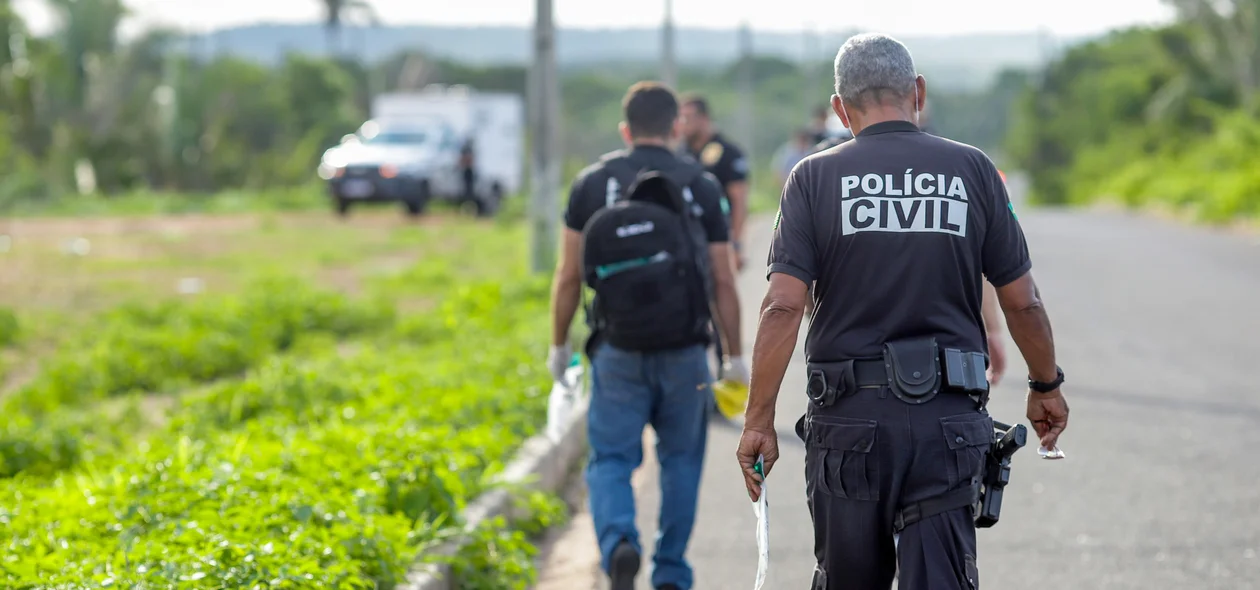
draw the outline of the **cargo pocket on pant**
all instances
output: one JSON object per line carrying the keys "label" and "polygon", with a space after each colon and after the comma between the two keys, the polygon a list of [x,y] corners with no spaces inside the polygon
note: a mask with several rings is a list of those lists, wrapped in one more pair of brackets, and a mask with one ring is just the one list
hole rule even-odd
{"label": "cargo pocket on pant", "polygon": [[811,590],[827,590],[827,576],[826,572],[821,565],[816,565],[811,585]]}
{"label": "cargo pocket on pant", "polygon": [[811,496],[816,492],[838,498],[863,501],[877,501],[879,497],[879,465],[872,451],[876,440],[877,422],[828,416],[810,416],[806,423],[807,452],[806,473],[808,492]]}
{"label": "cargo pocket on pant", "polygon": [[970,483],[978,483],[988,451],[993,442],[994,434],[992,418],[984,414],[971,413],[960,415],[944,417],[940,419],[946,443],[952,455],[952,460],[947,460],[949,486],[951,489]]}
{"label": "cargo pocket on pant", "polygon": [[965,573],[966,579],[968,584],[967,588],[970,590],[979,590],[978,579],[978,569],[975,557],[971,555],[966,555],[964,563]]}

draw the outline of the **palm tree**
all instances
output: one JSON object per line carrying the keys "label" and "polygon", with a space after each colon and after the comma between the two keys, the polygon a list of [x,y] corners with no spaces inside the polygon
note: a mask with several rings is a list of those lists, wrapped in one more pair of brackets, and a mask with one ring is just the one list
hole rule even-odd
{"label": "palm tree", "polygon": [[328,51],[331,56],[339,56],[342,52],[340,32],[344,19],[354,10],[374,24],[379,22],[376,12],[367,0],[320,0],[325,9],[325,24],[327,36]]}
{"label": "palm tree", "polygon": [[1255,108],[1260,98],[1260,0],[1164,0],[1175,9],[1179,17],[1195,24],[1206,33],[1197,49],[1203,63],[1209,65],[1221,79],[1231,80],[1243,105]]}
{"label": "palm tree", "polygon": [[53,9],[59,22],[59,33],[74,75],[72,93],[75,106],[82,108],[86,101],[88,81],[88,64],[95,59],[104,59],[112,56],[117,46],[117,33],[119,25],[128,12],[121,0],[50,0],[49,4]]}

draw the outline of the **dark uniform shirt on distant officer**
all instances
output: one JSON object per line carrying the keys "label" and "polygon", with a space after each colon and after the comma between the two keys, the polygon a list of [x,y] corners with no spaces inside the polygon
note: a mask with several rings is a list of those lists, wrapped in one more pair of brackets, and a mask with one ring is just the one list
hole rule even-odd
{"label": "dark uniform shirt on distant officer", "polygon": [[[573,184],[564,216],[565,226],[580,233],[592,216],[602,208],[610,205],[629,188],[626,184],[633,182],[633,178],[616,178],[606,170],[601,160],[583,170]],[[729,242],[729,232],[721,207],[722,194],[712,176],[705,174],[696,177],[689,187],[693,200],[693,205],[700,208],[700,221],[710,243]],[[631,149],[621,150],[612,154],[628,155],[630,161],[647,169],[665,171],[674,170],[685,164],[674,154],[664,147],[638,146]]]}
{"label": "dark uniform shirt on distant officer", "polygon": [[706,170],[716,178],[722,189],[725,199],[727,188],[731,183],[748,180],[749,167],[745,156],[742,151],[719,133],[714,133],[707,143],[697,152],[692,151],[688,145],[685,149],[687,154],[704,166]]}
{"label": "dark uniform shirt on distant officer", "polygon": [[895,363],[914,363],[913,379],[932,369],[921,343],[930,336],[940,348],[972,353],[988,352],[982,315],[982,274],[998,288],[1023,276],[1031,267],[1028,248],[996,167],[981,150],[925,133],[908,121],[871,124],[850,141],[804,158],[787,178],[769,254],[769,273],[784,273],[814,286],[815,306],[805,346],[812,391],[815,371],[827,381],[820,390],[844,386],[843,367],[852,361],[857,388],[846,389],[842,400],[812,404],[796,428],[806,445],[807,499],[815,525],[815,589],[888,588],[896,571],[904,588],[974,589],[977,577],[975,528],[970,510],[994,427],[977,397],[942,391],[927,403],[912,401],[895,390],[885,368],[892,361],[884,346],[906,346]]}
{"label": "dark uniform shirt on distant officer", "polygon": [[814,145],[813,152],[823,151],[844,143],[852,139],[852,135],[847,128],[841,132],[837,134],[829,136],[825,136]]}

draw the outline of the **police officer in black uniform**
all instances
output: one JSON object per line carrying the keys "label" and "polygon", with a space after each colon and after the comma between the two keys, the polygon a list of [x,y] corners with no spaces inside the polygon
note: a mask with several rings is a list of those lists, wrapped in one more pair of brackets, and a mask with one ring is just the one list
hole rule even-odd
{"label": "police officer in black uniform", "polygon": [[976,525],[972,511],[995,429],[987,412],[986,339],[982,313],[982,280],[994,284],[1010,330],[1030,369],[1027,414],[1043,446],[1053,450],[1068,418],[1048,319],[1033,279],[1026,241],[994,164],[978,149],[923,133],[915,124],[925,96],[925,85],[904,45],[885,35],[859,35],[848,40],[837,55],[834,109],[856,138],[840,146],[808,157],[794,169],[783,192],[769,256],[769,286],[754,346],[752,380],[744,431],[737,453],[751,498],[759,496],[762,477],[753,468],[762,455],[767,476],[779,454],[774,422],[777,390],[792,356],[810,282],[816,281],[816,306],[805,349],[809,379],[806,414],[797,423],[797,433],[806,443],[807,496],[815,531],[814,590],[889,590],[896,575],[902,589],[974,590],[978,587]]}
{"label": "police officer in black uniform", "polygon": [[719,181],[726,198],[732,246],[735,250],[737,270],[742,270],[746,262],[746,255],[742,249],[744,226],[747,217],[749,189],[749,165],[743,151],[715,129],[711,119],[707,99],[695,94],[687,94],[681,101],[680,117],[682,121],[683,152],[701,163]]}

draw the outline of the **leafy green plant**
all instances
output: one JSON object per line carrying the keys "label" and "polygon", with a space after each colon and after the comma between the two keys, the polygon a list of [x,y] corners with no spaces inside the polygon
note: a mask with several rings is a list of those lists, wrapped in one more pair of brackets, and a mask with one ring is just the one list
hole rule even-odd
{"label": "leafy green plant", "polygon": [[259,281],[239,296],[189,302],[172,302],[150,307],[125,306],[103,317],[92,333],[69,339],[43,366],[39,375],[16,397],[26,413],[138,391],[152,392],[186,383],[204,382],[237,374],[292,346],[300,334],[323,332],[339,337],[383,327],[392,323],[392,308],[385,304],[357,303],[338,293],[318,290],[300,281],[271,278]]}
{"label": "leafy green plant", "polygon": [[[546,376],[536,361],[542,351],[547,301],[545,280],[454,286],[437,311],[425,315],[349,355],[332,351],[318,356],[273,358],[240,382],[220,385],[182,399],[167,426],[95,456],[92,439],[79,439],[78,463],[55,479],[24,473],[0,483],[0,524],[7,533],[0,559],[0,579],[6,587],[286,587],[391,588],[427,549],[451,536],[467,503],[490,488],[493,475],[544,419]],[[537,510],[538,519],[519,528],[500,522],[484,532],[482,553],[462,555],[455,565],[489,580],[527,580],[534,576],[525,534],[557,518],[555,510]],[[162,311],[133,322],[165,325]],[[60,444],[69,445],[75,424],[66,424]],[[485,582],[484,588],[523,587],[516,583]],[[547,502],[534,498],[530,506],[548,508]]]}
{"label": "leafy green plant", "polygon": [[20,330],[20,325],[16,315],[12,310],[0,306],[0,348],[12,345],[18,338]]}
{"label": "leafy green plant", "polygon": [[454,576],[462,590],[526,590],[538,581],[534,561],[539,552],[533,541],[547,529],[562,524],[567,516],[567,507],[557,496],[534,491],[515,500],[524,512],[524,516],[510,523],[503,517],[492,519],[477,529],[452,562]]}

